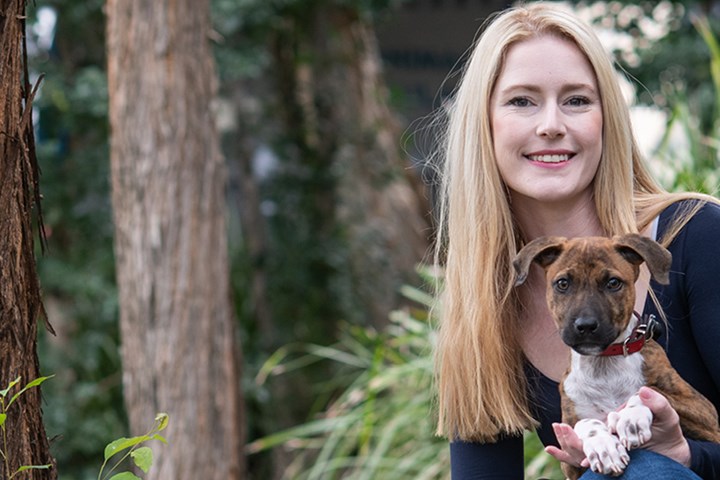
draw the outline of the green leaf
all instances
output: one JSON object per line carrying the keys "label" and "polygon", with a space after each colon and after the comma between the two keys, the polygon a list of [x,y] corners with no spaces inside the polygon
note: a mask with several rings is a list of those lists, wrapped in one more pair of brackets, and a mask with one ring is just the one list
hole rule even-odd
{"label": "green leaf", "polygon": [[31,388],[38,386],[46,380],[53,377],[54,375],[46,376],[37,378],[33,380],[26,385],[17,393],[13,396],[7,406],[8,407],[21,395],[26,391]]}
{"label": "green leaf", "polygon": [[29,470],[45,470],[49,469],[53,466],[49,464],[45,465],[33,465],[23,466],[19,467],[16,473],[18,473]]}
{"label": "green leaf", "polygon": [[2,413],[0,415],[0,426],[4,425],[8,414]]}
{"label": "green leaf", "polygon": [[154,434],[151,438],[152,439],[160,441],[165,444],[167,445],[168,443],[166,439],[162,436],[158,434]]}
{"label": "green leaf", "polygon": [[9,383],[7,388],[2,390],[0,390],[0,396],[5,397],[6,397],[10,389],[12,389],[15,385],[19,383],[21,379],[21,377],[17,377],[17,378]]}
{"label": "green leaf", "polygon": [[407,298],[427,307],[432,307],[434,304],[436,299],[435,299],[434,295],[425,292],[417,288],[412,287],[408,286],[401,286],[400,289],[400,293]]}
{"label": "green leaf", "polygon": [[129,438],[122,437],[113,441],[106,446],[104,453],[104,459],[107,460],[116,454],[150,439],[150,437],[145,435]]}
{"label": "green leaf", "polygon": [[148,473],[149,469],[153,462],[153,453],[150,447],[141,447],[130,453],[136,466],[140,468],[143,472]]}
{"label": "green leaf", "polygon": [[39,377],[32,381],[27,384],[23,389],[24,390],[37,386],[41,384],[45,381],[49,379],[54,377],[56,375],[51,375],[47,376]]}
{"label": "green leaf", "polygon": [[167,413],[165,413],[161,412],[156,415],[155,420],[157,424],[156,431],[159,432],[165,429],[167,426],[169,422],[169,417]]}
{"label": "green leaf", "polygon": [[129,472],[122,472],[112,476],[109,480],[142,480],[141,478]]}

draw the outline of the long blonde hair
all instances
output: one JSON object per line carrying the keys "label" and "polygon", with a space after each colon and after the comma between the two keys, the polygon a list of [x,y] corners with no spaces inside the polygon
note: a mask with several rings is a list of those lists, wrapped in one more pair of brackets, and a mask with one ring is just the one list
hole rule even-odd
{"label": "long blonde hair", "polygon": [[645,167],[632,132],[628,109],[618,83],[613,63],[592,29],[565,8],[549,3],[540,2],[503,11],[488,24],[471,52],[448,112],[449,116],[443,140],[443,169],[439,200],[440,208],[436,260],[444,264],[443,289],[439,310],[441,319],[435,358],[439,414],[438,433],[458,439],[492,441],[504,433],[514,434],[536,425],[528,404],[522,349],[518,341],[519,305],[513,289],[512,260],[522,243],[512,216],[507,193],[496,165],[491,132],[489,103],[509,46],[527,39],[545,35],[555,35],[571,41],[584,53],[594,70],[600,92],[604,123],[602,157],[593,183],[595,203],[600,222],[607,235],[636,232],[648,225],[659,212],[679,197],[667,193],[656,183]]}

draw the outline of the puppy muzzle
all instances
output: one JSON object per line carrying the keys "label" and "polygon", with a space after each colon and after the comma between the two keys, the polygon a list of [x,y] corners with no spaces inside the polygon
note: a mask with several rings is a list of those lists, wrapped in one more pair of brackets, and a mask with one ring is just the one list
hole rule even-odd
{"label": "puppy muzzle", "polygon": [[561,330],[561,337],[564,343],[581,355],[598,355],[602,352],[612,343],[618,338],[622,331],[611,324],[603,321],[594,316],[588,315],[584,315],[571,318],[566,322]]}

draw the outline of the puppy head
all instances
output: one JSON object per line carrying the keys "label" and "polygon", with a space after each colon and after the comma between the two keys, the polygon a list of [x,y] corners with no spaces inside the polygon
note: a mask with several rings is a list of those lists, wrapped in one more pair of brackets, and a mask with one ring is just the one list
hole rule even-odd
{"label": "puppy head", "polygon": [[597,355],[622,336],[630,321],[635,301],[635,282],[638,276],[640,265],[645,262],[653,277],[660,283],[668,283],[671,257],[669,252],[654,241],[639,235],[631,234],[612,238],[598,237],[585,237],[570,239],[559,237],[541,237],[527,244],[518,254],[513,263],[516,273],[516,285],[522,284],[527,278],[531,266],[534,262],[545,270],[547,302],[564,342],[579,353],[589,355]]}

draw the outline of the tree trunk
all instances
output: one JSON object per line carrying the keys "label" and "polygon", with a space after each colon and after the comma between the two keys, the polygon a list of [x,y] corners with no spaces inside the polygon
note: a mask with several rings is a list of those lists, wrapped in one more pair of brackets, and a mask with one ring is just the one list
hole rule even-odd
{"label": "tree trunk", "polygon": [[213,58],[209,45],[209,0],[107,0],[107,40],[110,111],[112,196],[116,236],[115,241],[126,404],[133,434],[141,433],[151,424],[156,412],[166,411],[171,419],[167,432],[168,446],[162,446],[147,479],[238,479],[243,477],[243,426],[238,348],[230,293],[224,200],[225,172],[211,105],[216,90]]}
{"label": "tree trunk", "polygon": [[[36,347],[38,318],[44,314],[35,262],[32,220],[32,210],[41,219],[38,186],[38,169],[35,153],[31,114],[33,91],[28,83],[27,60],[24,42],[25,22],[25,0],[0,0],[0,51],[3,55],[0,71],[0,88],[3,93],[0,114],[0,350],[0,389],[5,387],[17,377],[21,378],[19,385],[10,391],[5,401],[6,405],[19,388],[40,376]],[[8,478],[22,465],[54,465],[42,420],[40,388],[31,388],[20,396],[7,412],[5,427],[8,440],[0,442],[0,448],[7,457],[7,462],[0,461],[0,478]],[[56,468],[36,470],[23,478],[44,479],[57,479]]]}
{"label": "tree trunk", "polygon": [[422,185],[400,148],[402,130],[389,105],[389,94],[382,76],[380,55],[373,26],[358,10],[349,7],[325,5],[304,10],[302,16],[285,22],[273,41],[273,69],[277,79],[279,102],[278,106],[288,138],[294,145],[300,172],[311,170],[324,177],[322,182],[316,183],[312,201],[308,202],[316,211],[317,223],[311,228],[320,236],[333,232],[343,232],[344,261],[338,270],[338,258],[327,258],[334,268],[328,268],[327,285],[343,284],[350,297],[332,296],[333,300],[345,303],[337,307],[344,318],[380,327],[387,323],[388,313],[403,304],[398,290],[404,283],[416,283],[415,267],[423,260],[429,246],[430,230],[430,207]]}
{"label": "tree trunk", "polygon": [[365,305],[372,324],[382,325],[387,321],[389,312],[403,304],[399,289],[404,284],[418,284],[415,268],[426,258],[431,238],[430,207],[425,189],[409,160],[401,151],[402,127],[389,106],[389,93],[384,81],[379,49],[373,25],[358,15],[340,10],[328,19],[334,26],[336,38],[327,44],[331,46],[330,56],[352,60],[337,65],[337,70],[320,89],[342,100],[336,108],[333,124],[342,125],[342,141],[335,155],[336,168],[342,172],[339,183],[339,221],[348,228],[350,266],[353,277],[353,289],[358,297],[358,305]]}

